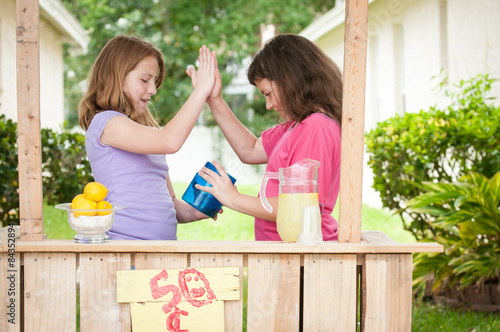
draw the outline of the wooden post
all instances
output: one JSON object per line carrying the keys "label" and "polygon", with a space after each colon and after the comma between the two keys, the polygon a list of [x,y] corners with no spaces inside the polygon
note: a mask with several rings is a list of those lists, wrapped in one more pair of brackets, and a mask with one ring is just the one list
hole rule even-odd
{"label": "wooden post", "polygon": [[363,168],[364,134],[364,118],[366,71],[367,36],[368,20],[368,0],[347,0],[345,4],[345,20],[343,97],[341,161],[339,215],[339,242],[343,243],[350,242],[359,243],[361,239],[362,178]]}
{"label": "wooden post", "polygon": [[21,241],[43,241],[43,201],[41,157],[40,93],[39,62],[39,5],[38,0],[16,0],[17,39],[17,87],[18,127],[18,161]]}

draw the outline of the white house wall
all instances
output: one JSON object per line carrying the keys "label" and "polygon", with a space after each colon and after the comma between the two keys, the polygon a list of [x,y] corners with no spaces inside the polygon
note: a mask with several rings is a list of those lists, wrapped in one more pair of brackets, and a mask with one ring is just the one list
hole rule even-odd
{"label": "white house wall", "polygon": [[40,66],[40,77],[41,81],[40,88],[41,122],[42,126],[54,129],[59,129],[65,120],[64,99],[64,87],[63,52],[62,37],[57,31],[43,26],[49,23],[41,21],[40,46],[41,44],[40,61],[44,66]]}
{"label": "white house wall", "polygon": [[[462,79],[468,79],[479,74],[489,74],[493,77],[500,78],[500,0],[378,0],[371,2],[369,8],[365,126],[367,130],[374,127],[376,123],[402,112],[416,112],[422,109],[427,110],[430,106],[442,103],[443,99],[435,89],[439,82],[438,77],[442,68],[446,70],[451,82],[457,82]],[[341,23],[318,36],[309,27],[301,34],[314,36],[313,40],[335,61],[343,67],[344,24]],[[332,10],[340,12],[335,17],[343,15],[343,3],[339,1],[339,6]],[[493,95],[500,96],[500,86],[494,86]]]}
{"label": "white house wall", "polygon": [[[39,34],[40,72],[40,115],[42,128],[60,129],[65,119],[63,77],[63,50],[62,46],[63,40],[79,46],[85,49],[88,38],[78,24],[65,10],[62,4],[57,0],[44,0],[44,6],[52,12],[47,13],[40,7]],[[17,84],[16,61],[16,8],[14,0],[0,0],[0,58],[0,113],[5,115],[9,118],[17,121]],[[63,30],[65,26],[71,28],[70,32]],[[51,24],[60,24],[58,27]]]}
{"label": "white house wall", "polygon": [[[448,30],[453,31],[449,36],[448,42],[450,51],[450,76],[453,78],[460,78],[473,76],[479,73],[488,73],[496,78],[500,79],[500,0],[454,0],[448,2]],[[496,86],[496,96],[500,96],[500,87]]]}
{"label": "white house wall", "polygon": [[17,87],[16,64],[16,12],[15,1],[5,0],[0,0],[0,7],[2,10],[0,13],[0,114],[6,114],[7,118],[17,119]]}

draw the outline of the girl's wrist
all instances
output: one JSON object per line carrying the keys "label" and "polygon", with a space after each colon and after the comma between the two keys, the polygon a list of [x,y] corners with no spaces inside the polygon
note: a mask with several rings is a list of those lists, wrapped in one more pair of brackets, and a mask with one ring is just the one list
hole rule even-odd
{"label": "girl's wrist", "polygon": [[207,99],[207,102],[210,107],[215,107],[215,108],[219,106],[224,105],[224,100],[220,94],[219,96],[215,97],[211,97]]}
{"label": "girl's wrist", "polygon": [[210,91],[204,89],[200,87],[197,87],[196,89],[195,87],[191,93],[191,95],[200,95],[206,99],[210,96],[209,95]]}

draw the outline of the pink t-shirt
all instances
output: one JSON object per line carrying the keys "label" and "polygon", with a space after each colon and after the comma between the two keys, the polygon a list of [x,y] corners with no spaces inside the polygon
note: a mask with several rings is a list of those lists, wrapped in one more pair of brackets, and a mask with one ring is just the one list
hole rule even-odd
{"label": "pink t-shirt", "polygon": [[[324,241],[333,241],[338,239],[338,223],[331,214],[337,201],[339,190],[341,143],[341,128],[338,123],[322,113],[313,113],[300,123],[283,123],[263,132],[261,138],[268,160],[266,171],[273,172],[278,172],[279,168],[284,168],[292,165],[304,158],[314,159],[322,163],[318,169],[318,190],[319,202],[322,207],[322,232]],[[255,239],[259,241],[282,241],[277,232],[276,223],[255,218]],[[279,180],[270,179],[266,188],[266,197],[279,196]]]}

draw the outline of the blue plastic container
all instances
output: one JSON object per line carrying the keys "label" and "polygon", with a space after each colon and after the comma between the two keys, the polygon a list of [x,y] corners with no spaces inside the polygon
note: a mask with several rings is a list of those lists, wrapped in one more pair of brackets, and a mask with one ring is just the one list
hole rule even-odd
{"label": "blue plastic container", "polygon": [[[213,195],[207,192],[195,188],[195,185],[198,184],[202,186],[206,186],[211,187],[211,185],[197,173],[196,174],[184,193],[182,197],[183,200],[201,212],[205,214],[213,219],[221,209],[222,205]],[[209,162],[206,162],[205,167],[210,169],[219,174],[217,170],[213,164]],[[233,184],[237,181],[235,178],[228,174]]]}

